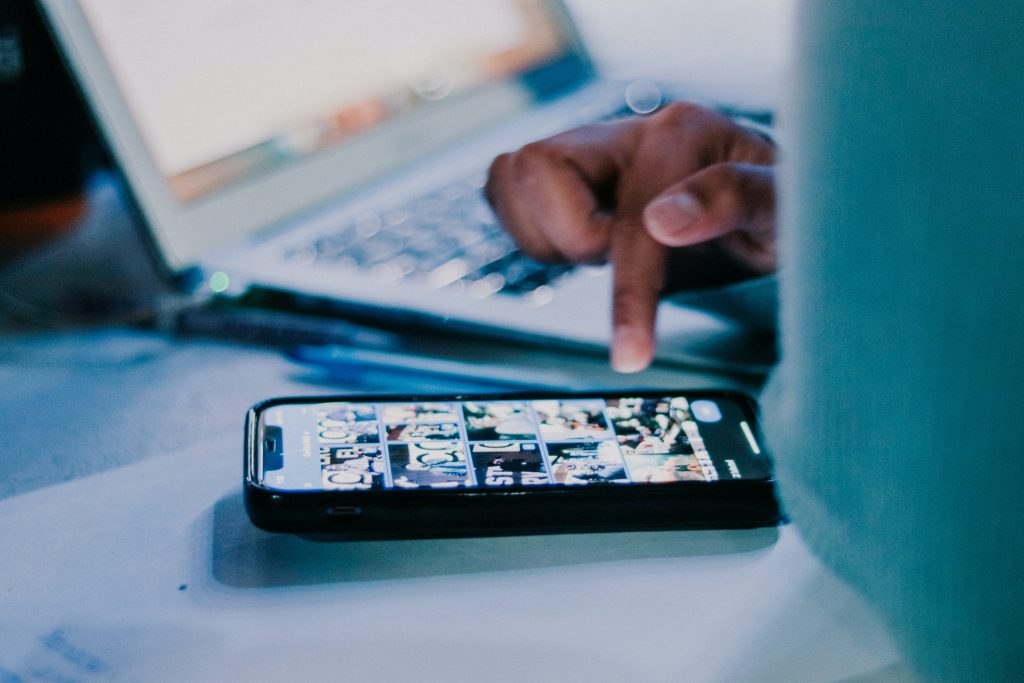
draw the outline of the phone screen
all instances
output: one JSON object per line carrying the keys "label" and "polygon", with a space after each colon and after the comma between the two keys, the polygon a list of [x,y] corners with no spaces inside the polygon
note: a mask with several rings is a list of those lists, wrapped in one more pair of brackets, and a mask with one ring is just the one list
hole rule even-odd
{"label": "phone screen", "polygon": [[749,408],[731,396],[717,393],[712,397],[675,395],[608,398],[580,397],[501,400],[458,400],[394,402],[297,402],[268,405],[259,415],[258,474],[261,486],[278,491],[346,491],[384,489],[480,489],[647,484],[728,479],[762,479],[770,476],[770,466],[757,440]]}

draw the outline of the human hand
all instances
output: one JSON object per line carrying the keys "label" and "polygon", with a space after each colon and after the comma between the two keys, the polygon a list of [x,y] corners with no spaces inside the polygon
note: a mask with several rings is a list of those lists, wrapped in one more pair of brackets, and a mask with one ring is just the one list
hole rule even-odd
{"label": "human hand", "polygon": [[542,262],[611,263],[613,268],[613,324],[611,364],[619,372],[637,372],[647,367],[653,358],[656,309],[661,294],[683,289],[722,285],[770,273],[776,268],[773,168],[774,147],[770,141],[713,110],[687,103],[673,103],[651,116],[585,126],[533,143],[493,160],[484,192],[499,218],[526,254]]}

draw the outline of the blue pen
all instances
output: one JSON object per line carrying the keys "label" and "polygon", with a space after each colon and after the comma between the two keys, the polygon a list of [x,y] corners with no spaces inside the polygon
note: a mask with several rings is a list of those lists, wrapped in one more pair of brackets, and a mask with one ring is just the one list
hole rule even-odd
{"label": "blue pen", "polygon": [[578,379],[554,370],[542,370],[504,367],[499,365],[440,359],[399,352],[373,350],[337,345],[322,346],[298,346],[289,350],[288,355],[298,362],[316,367],[340,378],[352,378],[366,372],[385,372],[508,389],[539,389],[562,390],[581,388],[581,383]]}

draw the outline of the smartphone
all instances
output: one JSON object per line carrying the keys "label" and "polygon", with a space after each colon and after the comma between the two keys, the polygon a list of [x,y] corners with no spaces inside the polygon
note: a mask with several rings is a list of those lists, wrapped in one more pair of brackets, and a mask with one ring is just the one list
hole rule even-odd
{"label": "smartphone", "polygon": [[330,532],[353,538],[373,538],[767,526],[780,522],[771,463],[758,428],[755,402],[744,394],[722,391],[649,391],[626,393],[545,393],[428,397],[395,396],[275,398],[250,408],[246,422],[244,473],[245,504],[252,522],[263,529],[284,532]]}

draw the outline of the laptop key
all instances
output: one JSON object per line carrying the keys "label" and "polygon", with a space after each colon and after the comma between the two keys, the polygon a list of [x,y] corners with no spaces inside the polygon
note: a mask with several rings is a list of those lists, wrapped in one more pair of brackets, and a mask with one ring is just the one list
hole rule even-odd
{"label": "laptop key", "polygon": [[368,212],[359,216],[353,225],[345,231],[353,237],[357,236],[365,238],[370,237],[378,233],[382,226],[382,220],[378,213],[372,212]]}
{"label": "laptop key", "polygon": [[567,271],[567,267],[540,264],[519,251],[513,240],[504,232],[483,196],[481,189],[485,174],[476,174],[470,178],[446,185],[386,210],[365,212],[336,230],[286,251],[286,259],[361,268],[379,282],[405,281],[478,298],[485,298],[494,294],[527,295],[548,284]]}
{"label": "laptop key", "polygon": [[313,244],[317,259],[329,259],[340,254],[346,250],[346,242],[342,239],[340,239],[335,236],[326,236],[317,239]]}
{"label": "laptop key", "polygon": [[429,231],[432,235],[439,236],[449,239],[456,243],[461,247],[465,247],[481,240],[486,236],[477,226],[469,225],[449,219],[445,220],[429,227]]}
{"label": "laptop key", "polygon": [[468,284],[465,291],[468,296],[478,299],[483,299],[502,291],[506,283],[504,276],[499,272],[493,272],[481,278]]}
{"label": "laptop key", "polygon": [[413,259],[416,263],[415,272],[429,273],[454,257],[458,254],[458,246],[450,244],[438,246],[430,242],[425,244],[421,242],[404,250],[402,254]]}
{"label": "laptop key", "polygon": [[545,265],[531,259],[520,252],[516,252],[515,258],[510,259],[505,269],[505,275],[506,279],[510,285],[515,285],[529,277],[541,272],[549,270],[550,266]]}

